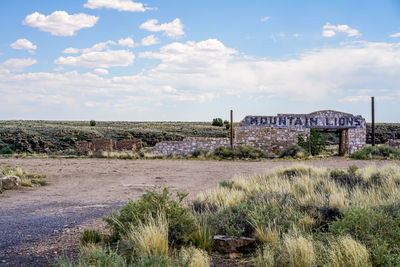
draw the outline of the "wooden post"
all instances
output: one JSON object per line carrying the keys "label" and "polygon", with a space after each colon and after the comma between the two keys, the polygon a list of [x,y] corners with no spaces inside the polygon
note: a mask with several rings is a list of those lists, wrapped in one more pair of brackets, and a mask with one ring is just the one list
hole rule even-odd
{"label": "wooden post", "polygon": [[372,146],[375,146],[375,112],[374,101],[374,97],[371,97],[371,104],[372,120],[372,126],[371,124],[372,130]]}
{"label": "wooden post", "polygon": [[233,150],[233,110],[230,110],[230,145]]}

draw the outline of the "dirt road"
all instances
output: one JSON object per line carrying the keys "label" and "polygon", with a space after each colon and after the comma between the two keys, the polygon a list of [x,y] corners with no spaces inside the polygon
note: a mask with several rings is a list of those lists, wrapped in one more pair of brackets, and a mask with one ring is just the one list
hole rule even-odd
{"label": "dirt road", "polygon": [[83,228],[88,227],[94,228],[102,226],[102,217],[110,213],[111,209],[116,209],[129,199],[136,199],[148,189],[167,186],[174,190],[189,192],[192,197],[198,192],[216,186],[219,181],[230,179],[237,175],[251,175],[264,172],[279,166],[288,166],[301,163],[310,165],[344,169],[351,165],[362,167],[372,164],[383,165],[389,162],[351,161],[341,158],[333,158],[326,160],[319,160],[302,162],[296,161],[237,162],[221,161],[157,160],[120,160],[98,159],[0,159],[0,167],[11,166],[20,167],[24,170],[46,175],[49,185],[44,187],[14,191],[8,191],[0,197],[0,266],[47,266],[49,261],[66,251],[67,255],[76,253],[79,235]]}

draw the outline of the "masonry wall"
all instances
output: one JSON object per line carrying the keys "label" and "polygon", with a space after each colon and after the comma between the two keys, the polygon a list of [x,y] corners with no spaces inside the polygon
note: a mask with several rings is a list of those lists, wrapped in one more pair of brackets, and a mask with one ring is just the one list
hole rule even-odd
{"label": "masonry wall", "polygon": [[286,128],[254,127],[250,126],[245,126],[241,127],[238,127],[236,131],[235,141],[235,145],[249,145],[257,147],[267,152],[273,152],[275,153],[284,148],[292,145],[296,145],[298,141],[298,135],[300,134],[307,135],[311,132],[309,128],[296,128],[292,129]]}
{"label": "masonry wall", "polygon": [[142,144],[141,140],[135,139],[131,139],[121,140],[116,142],[111,139],[95,139],[97,140],[87,141],[79,141],[75,143],[75,148],[76,152],[83,154],[88,152],[91,151],[103,151],[124,150],[138,150],[142,148]]}
{"label": "masonry wall", "polygon": [[348,129],[348,141],[347,139],[348,145],[348,153],[351,154],[358,150],[362,149],[366,144],[366,127],[362,127],[364,128],[352,128]]}
{"label": "masonry wall", "polygon": [[214,151],[216,147],[221,146],[229,146],[230,142],[229,138],[212,138],[194,137],[190,137],[180,141],[167,141],[161,142],[156,144],[152,151],[152,154],[173,155],[187,155],[193,153],[196,149],[200,149],[210,151]]}

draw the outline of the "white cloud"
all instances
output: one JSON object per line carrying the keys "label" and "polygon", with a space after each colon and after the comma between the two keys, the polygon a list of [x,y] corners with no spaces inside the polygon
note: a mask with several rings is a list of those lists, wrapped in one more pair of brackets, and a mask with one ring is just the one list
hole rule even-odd
{"label": "white cloud", "polygon": [[268,17],[264,17],[260,19],[261,22],[265,22],[271,19],[269,18],[271,17],[266,16]]}
{"label": "white cloud", "polygon": [[392,34],[388,37],[394,38],[396,38],[400,37],[400,32]]}
{"label": "white cloud", "polygon": [[120,46],[135,47],[135,43],[133,39],[129,37],[125,38],[123,38],[118,41],[118,43]]}
{"label": "white cloud", "polygon": [[144,37],[141,41],[141,45],[145,46],[149,46],[154,45],[159,43],[161,41],[158,38],[153,35],[148,35],[150,36]]}
{"label": "white cloud", "polygon": [[299,33],[295,33],[294,35],[293,33],[293,37],[297,38],[302,36],[303,35]]}
{"label": "white cloud", "polygon": [[88,28],[92,27],[96,24],[100,17],[89,15],[82,13],[70,15],[64,11],[56,11],[51,14],[47,16],[36,12],[26,16],[25,21],[24,19],[23,24],[33,27],[39,28],[42,31],[49,32],[53,35],[60,36],[72,36],[78,31],[83,28]]}
{"label": "white cloud", "polygon": [[64,48],[63,53],[68,54],[77,54],[81,51],[79,49],[70,47],[65,49]]}
{"label": "white cloud", "polygon": [[24,70],[26,68],[38,62],[34,59],[30,58],[11,58],[13,59],[9,59],[1,64],[1,66],[4,70],[8,70],[10,72],[20,72]]}
{"label": "white cloud", "polygon": [[[400,100],[398,85],[400,81],[400,43],[380,43],[358,42],[343,44],[339,47],[314,49],[290,59],[274,60],[246,56],[214,39],[198,42],[176,42],[163,46],[156,52],[143,52],[140,57],[159,60],[157,66],[145,69],[134,75],[120,76],[113,76],[98,68],[108,68],[100,66],[102,62],[98,62],[104,55],[83,60],[83,55],[74,58],[70,65],[79,66],[89,61],[94,73],[65,72],[61,73],[35,73],[11,74],[0,71],[0,114],[4,114],[6,107],[17,107],[12,110],[23,110],[27,114],[38,114],[39,107],[44,109],[49,114],[48,110],[55,110],[58,102],[65,103],[65,118],[73,119],[72,114],[79,117],[87,111],[87,106],[98,110],[99,114],[104,114],[103,120],[115,117],[127,119],[132,118],[132,110],[146,110],[146,120],[158,114],[147,115],[158,106],[171,106],[181,101],[207,101],[214,98],[232,96],[242,100],[245,107],[248,98],[259,99],[274,98],[283,101],[289,105],[293,105],[293,101],[307,101],[311,106],[313,101],[319,103],[328,103],[367,101],[367,95],[372,91],[384,99],[393,98]],[[369,89],[369,93],[360,89]],[[105,53],[109,51],[92,53]]]}
{"label": "white cloud", "polygon": [[175,42],[162,47],[159,52],[144,52],[140,54],[140,57],[145,58],[159,59],[163,62],[158,67],[160,70],[165,68],[169,71],[173,71],[185,73],[193,73],[206,71],[207,72],[216,69],[223,68],[227,63],[227,61],[238,51],[226,47],[219,41],[215,39],[210,39],[205,41],[197,42],[190,41],[185,43],[181,43]]}
{"label": "white cloud", "polygon": [[88,0],[88,2],[84,4],[85,9],[86,8],[93,9],[103,9],[101,8],[115,9],[119,11],[140,12],[144,12],[147,10],[151,10],[151,8],[147,7],[145,7],[142,3],[138,2],[135,2],[131,0]]}
{"label": "white cloud", "polygon": [[179,18],[175,18],[172,22],[158,25],[158,21],[157,19],[153,19],[149,20],[144,23],[138,28],[143,29],[153,32],[158,32],[162,31],[167,36],[172,38],[176,38],[181,36],[184,35],[183,27],[184,27]]}
{"label": "white cloud", "polygon": [[121,66],[129,66],[133,64],[135,57],[133,53],[127,50],[107,50],[99,52],[95,51],[91,51],[86,53],[82,53],[80,56],[76,56],[60,57],[54,61],[55,64],[67,66],[71,66],[91,68],[107,68]]}
{"label": "white cloud", "polygon": [[322,36],[325,37],[332,37],[336,35],[336,33],[346,33],[348,37],[360,37],[361,35],[361,33],[356,29],[352,28],[347,25],[331,25],[328,21],[323,27]]}
{"label": "white cloud", "polygon": [[110,45],[116,45],[116,42],[109,40],[105,42],[95,43],[93,46],[89,48],[85,48],[81,49],[75,48],[70,47],[63,50],[63,53],[68,54],[88,53],[91,52],[99,52],[108,49]]}
{"label": "white cloud", "polygon": [[100,68],[95,68],[93,72],[97,74],[103,75],[107,75],[109,72],[108,70]]}
{"label": "white cloud", "polygon": [[37,48],[37,46],[33,44],[33,43],[28,40],[24,38],[23,39],[19,39],[12,43],[10,46],[11,47],[14,49],[21,50],[27,50],[31,53],[34,53],[34,50],[38,49]]}

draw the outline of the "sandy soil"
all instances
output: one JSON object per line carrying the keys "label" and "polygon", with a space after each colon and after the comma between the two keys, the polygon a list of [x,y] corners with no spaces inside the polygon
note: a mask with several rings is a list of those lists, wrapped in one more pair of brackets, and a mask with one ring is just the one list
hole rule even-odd
{"label": "sandy soil", "polygon": [[237,175],[249,176],[267,171],[279,166],[288,166],[301,163],[310,165],[344,169],[351,165],[362,167],[373,164],[380,166],[391,163],[400,164],[400,162],[370,161],[355,161],[342,158],[330,158],[332,159],[301,162],[297,161],[234,162],[224,161],[158,160],[135,160],[83,159],[0,159],[0,167],[11,166],[18,166],[28,171],[47,175],[49,185],[39,188],[8,191],[0,195],[0,266],[45,266],[55,257],[64,253],[74,255],[77,250],[79,233],[86,227],[95,228],[103,228],[103,224],[101,218],[120,206],[129,199],[136,199],[148,189],[167,186],[174,190],[178,190],[190,193],[189,197],[196,195],[199,191],[214,187],[222,180],[230,179]]}

